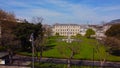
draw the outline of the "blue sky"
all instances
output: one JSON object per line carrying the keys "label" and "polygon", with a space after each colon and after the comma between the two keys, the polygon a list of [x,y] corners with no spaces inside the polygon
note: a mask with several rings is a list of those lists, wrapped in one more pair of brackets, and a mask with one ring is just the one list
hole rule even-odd
{"label": "blue sky", "polygon": [[119,19],[120,17],[120,0],[0,0],[0,8],[6,11],[14,12],[17,18],[27,19],[27,20],[31,21],[32,17],[42,17],[44,18],[44,22],[42,22],[48,24],[61,23],[69,23],[84,24],[88,24],[86,23],[93,24],[99,24],[104,21],[107,22],[115,19]]}

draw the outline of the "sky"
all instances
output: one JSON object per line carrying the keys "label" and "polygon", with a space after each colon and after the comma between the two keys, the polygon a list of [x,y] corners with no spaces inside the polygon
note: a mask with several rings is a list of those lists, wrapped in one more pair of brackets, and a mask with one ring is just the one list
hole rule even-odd
{"label": "sky", "polygon": [[13,12],[16,16],[17,18],[24,19],[28,19],[26,20],[31,21],[33,17],[42,17],[44,19],[43,22],[43,23],[48,24],[62,23],[62,24],[66,23],[81,24],[99,24],[103,22],[108,22],[112,20],[119,19],[120,19],[120,0],[0,0],[0,9],[2,9],[6,11]]}

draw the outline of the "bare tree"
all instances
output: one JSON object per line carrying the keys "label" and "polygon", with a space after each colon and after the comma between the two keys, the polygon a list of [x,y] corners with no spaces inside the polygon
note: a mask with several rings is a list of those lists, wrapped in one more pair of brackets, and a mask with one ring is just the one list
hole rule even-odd
{"label": "bare tree", "polygon": [[35,44],[35,49],[36,55],[39,60],[39,63],[42,57],[43,52],[46,44],[46,33],[45,35],[46,31],[43,27],[42,25],[43,19],[42,17],[33,17],[33,20],[32,20],[37,26],[38,24],[38,30],[39,28],[38,35],[37,37],[36,35]]}
{"label": "bare tree", "polygon": [[1,43],[2,45],[6,50],[9,54],[10,63],[12,63],[12,60],[13,52],[17,50],[15,49],[20,47],[19,46],[18,43],[19,45],[19,40],[17,38],[14,34],[13,32],[15,27],[16,27],[16,23],[14,22],[5,21],[3,22],[5,23],[1,22],[1,30],[2,28],[1,33]]}
{"label": "bare tree", "polygon": [[51,34],[52,32],[52,30],[50,25],[44,24],[46,25],[43,25],[44,30],[45,28],[45,35],[49,37],[49,36],[53,35]]}
{"label": "bare tree", "polygon": [[7,12],[1,9],[0,10],[0,20],[4,20],[11,21],[15,22],[16,21],[15,14],[12,12]]}
{"label": "bare tree", "polygon": [[38,24],[36,23],[42,23],[43,22],[43,18],[41,17],[33,17],[32,19],[32,23]]}
{"label": "bare tree", "polygon": [[36,47],[35,45],[36,50],[36,54],[39,60],[39,63],[43,55],[43,52],[45,48],[47,41],[47,39],[45,35],[42,39],[41,39],[40,35],[36,40],[35,43],[36,41]]}
{"label": "bare tree", "polygon": [[[70,68],[71,68],[71,61],[75,55],[79,54],[80,50],[80,46],[78,42],[73,42],[71,43],[66,43],[66,45],[62,46],[64,45],[60,45],[56,48],[58,48],[58,50],[60,53],[61,54],[66,58],[68,59],[67,62],[67,67]],[[74,44],[74,45],[73,46],[73,44]]]}
{"label": "bare tree", "polygon": [[120,40],[114,37],[107,37],[103,39],[104,46],[105,44],[108,49],[108,52],[111,54],[116,55],[120,55],[119,51],[120,53]]}

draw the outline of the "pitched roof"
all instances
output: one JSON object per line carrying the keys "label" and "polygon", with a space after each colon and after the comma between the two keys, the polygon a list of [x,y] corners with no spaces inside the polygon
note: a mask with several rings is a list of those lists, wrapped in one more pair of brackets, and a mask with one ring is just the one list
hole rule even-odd
{"label": "pitched roof", "polygon": [[52,26],[79,26],[81,25],[75,24],[59,24],[57,23]]}

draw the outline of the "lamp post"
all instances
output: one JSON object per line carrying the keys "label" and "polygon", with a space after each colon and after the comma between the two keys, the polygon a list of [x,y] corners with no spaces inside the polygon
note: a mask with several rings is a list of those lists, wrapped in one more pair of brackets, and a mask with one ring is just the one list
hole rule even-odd
{"label": "lamp post", "polygon": [[34,68],[34,34],[32,33],[30,37],[30,41],[32,45],[32,68]]}
{"label": "lamp post", "polygon": [[93,68],[94,68],[94,47],[93,49]]}
{"label": "lamp post", "polygon": [[[70,34],[70,25],[69,23],[68,34],[67,43],[71,43]],[[71,60],[69,59],[71,59],[70,57],[67,61],[68,64],[67,67],[70,68],[71,64]]]}

